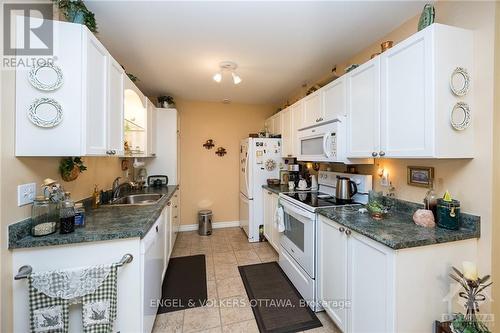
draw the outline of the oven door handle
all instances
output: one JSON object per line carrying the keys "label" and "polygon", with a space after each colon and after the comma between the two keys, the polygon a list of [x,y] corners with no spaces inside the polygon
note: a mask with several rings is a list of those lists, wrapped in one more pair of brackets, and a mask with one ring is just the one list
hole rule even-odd
{"label": "oven door handle", "polygon": [[290,203],[289,203],[285,200],[280,200],[280,204],[282,205],[286,215],[287,211],[287,210],[291,212],[295,215],[308,219],[310,219],[314,220],[315,218],[315,214],[300,208]]}

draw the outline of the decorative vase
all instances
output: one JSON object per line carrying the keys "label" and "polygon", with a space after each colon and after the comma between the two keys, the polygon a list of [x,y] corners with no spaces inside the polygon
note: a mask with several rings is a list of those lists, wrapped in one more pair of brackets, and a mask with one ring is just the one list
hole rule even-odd
{"label": "decorative vase", "polygon": [[78,166],[74,166],[70,173],[64,173],[61,175],[63,180],[67,182],[70,182],[75,180],[78,178],[80,171]]}
{"label": "decorative vase", "polygon": [[85,22],[85,16],[84,12],[79,9],[75,9],[77,10],[68,10],[68,20],[71,22],[80,24],[84,24]]}

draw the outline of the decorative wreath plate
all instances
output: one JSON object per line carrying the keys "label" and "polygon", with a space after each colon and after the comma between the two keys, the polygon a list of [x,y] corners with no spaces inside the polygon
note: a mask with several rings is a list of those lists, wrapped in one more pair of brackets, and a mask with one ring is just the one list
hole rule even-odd
{"label": "decorative wreath plate", "polygon": [[[43,91],[52,91],[56,90],[62,86],[63,82],[63,75],[61,69],[56,65],[52,62],[47,62],[40,65],[35,66],[30,70],[29,75],[29,81],[33,87]],[[41,77],[42,70],[46,70],[53,71],[55,76],[54,78],[48,82]]]}
{"label": "decorative wreath plate", "polygon": [[470,108],[468,104],[464,102],[457,102],[453,108],[450,114],[450,122],[452,126],[455,130],[461,131],[466,129],[470,126],[471,122],[471,113]]}
{"label": "decorative wreath plate", "polygon": [[461,67],[457,67],[451,75],[450,80],[450,87],[452,91],[455,95],[460,97],[465,96],[468,92],[470,88],[470,83],[471,79],[469,74],[466,69]]}
{"label": "decorative wreath plate", "polygon": [[[55,100],[51,98],[38,98],[30,105],[28,115],[29,120],[35,125],[39,127],[47,128],[51,128],[57,126],[61,122],[63,117],[63,113],[61,105]],[[45,110],[40,109],[44,107]]]}

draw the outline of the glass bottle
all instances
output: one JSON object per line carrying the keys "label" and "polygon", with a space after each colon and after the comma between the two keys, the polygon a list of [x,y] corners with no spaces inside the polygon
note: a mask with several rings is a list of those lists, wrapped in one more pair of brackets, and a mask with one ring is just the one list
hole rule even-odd
{"label": "glass bottle", "polygon": [[70,192],[65,192],[65,199],[61,202],[59,215],[60,217],[60,233],[65,234],[74,232],[75,228],[75,205],[73,201],[70,196]]}
{"label": "glass bottle", "polygon": [[429,190],[428,190],[424,199],[424,203],[425,209],[430,210],[431,210],[433,214],[435,219],[436,219],[437,215],[437,200],[438,198],[434,190],[433,183],[433,181],[431,181],[429,186]]}
{"label": "glass bottle", "polygon": [[42,196],[37,196],[34,201],[32,208],[31,221],[31,234],[36,237],[48,235],[54,233],[57,229],[57,222],[58,218],[57,214],[56,205],[50,203],[49,199]]}

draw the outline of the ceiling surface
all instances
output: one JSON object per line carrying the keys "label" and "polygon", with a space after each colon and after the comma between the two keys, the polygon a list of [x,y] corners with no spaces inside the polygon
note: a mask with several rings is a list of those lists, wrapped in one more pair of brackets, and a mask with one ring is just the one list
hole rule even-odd
{"label": "ceiling surface", "polygon": [[[85,1],[88,8],[95,13],[99,31],[98,37],[119,63],[141,80],[137,84],[149,97],[168,93],[184,99],[207,101],[221,101],[226,98],[234,102],[257,104],[276,104],[304,83],[322,76],[329,72],[334,64],[344,61],[385,35],[422,10],[423,2],[340,1],[334,2],[174,2],[160,1],[95,1]],[[239,67],[237,71],[244,81],[238,85],[233,85],[229,76],[224,76],[222,83],[218,84],[211,80],[220,62],[225,60],[235,61]]]}

